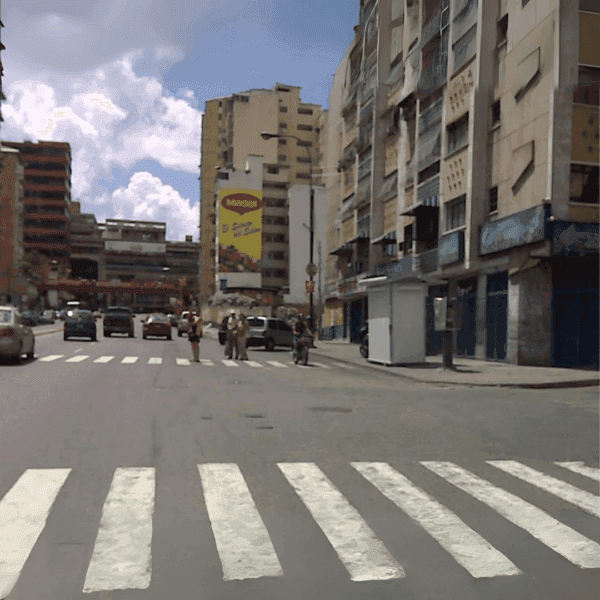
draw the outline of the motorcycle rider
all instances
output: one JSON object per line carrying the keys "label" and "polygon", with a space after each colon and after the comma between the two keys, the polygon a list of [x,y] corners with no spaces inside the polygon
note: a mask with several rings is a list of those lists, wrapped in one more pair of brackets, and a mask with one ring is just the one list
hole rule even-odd
{"label": "motorcycle rider", "polygon": [[302,315],[300,315],[295,322],[293,329],[294,336],[293,340],[294,346],[295,349],[297,347],[300,337],[307,331],[307,327]]}

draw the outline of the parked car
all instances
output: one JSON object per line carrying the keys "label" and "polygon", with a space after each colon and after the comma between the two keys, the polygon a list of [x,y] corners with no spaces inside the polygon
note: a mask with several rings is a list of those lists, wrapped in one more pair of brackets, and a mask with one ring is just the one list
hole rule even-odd
{"label": "parked car", "polygon": [[38,318],[36,314],[32,311],[25,311],[22,313],[22,317],[24,324],[30,327],[34,327],[34,326],[38,325]]}
{"label": "parked car", "polygon": [[57,318],[64,321],[66,313],[67,312],[66,309],[62,309],[58,311]]}
{"label": "parked car", "polygon": [[22,356],[25,352],[30,360],[34,357],[35,343],[35,339],[31,327],[27,325],[22,315],[16,307],[10,306],[0,306],[0,355],[13,358],[20,364],[22,363]]}
{"label": "parked car", "polygon": [[66,342],[70,337],[90,337],[92,341],[97,341],[97,332],[95,320],[91,311],[82,309],[75,309],[67,312],[64,323],[63,338]]}
{"label": "parked car", "polygon": [[56,315],[54,310],[45,310],[42,314],[43,319],[48,323],[52,325],[55,321]]}
{"label": "parked car", "polygon": [[135,316],[128,307],[120,306],[109,306],[103,319],[103,333],[105,337],[110,337],[114,333],[127,333],[130,337],[134,337],[134,320]]}
{"label": "parked car", "polygon": [[187,333],[189,326],[187,319],[190,311],[183,311],[179,317],[177,323],[177,329],[178,337],[182,337],[183,333]]}
{"label": "parked car", "polygon": [[166,315],[158,314],[153,314],[146,318],[143,324],[143,339],[147,339],[148,336],[163,336],[170,340],[172,339],[172,328],[169,320]]}
{"label": "parked car", "polygon": [[264,346],[266,350],[270,351],[276,346],[282,346],[293,347],[293,329],[286,322],[281,319],[277,319],[260,316],[250,317],[248,319],[250,330],[247,346]]}

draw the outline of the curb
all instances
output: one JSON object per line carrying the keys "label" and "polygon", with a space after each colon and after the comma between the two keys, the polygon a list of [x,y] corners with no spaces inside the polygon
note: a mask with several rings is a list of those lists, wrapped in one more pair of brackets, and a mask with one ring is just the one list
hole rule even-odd
{"label": "curb", "polygon": [[600,386],[600,379],[573,380],[569,381],[534,383],[502,383],[486,384],[461,381],[433,381],[415,377],[373,366],[369,363],[361,364],[351,361],[333,357],[317,350],[314,354],[330,358],[336,361],[356,366],[368,368],[375,371],[382,372],[382,371],[394,376],[401,377],[414,382],[427,383],[434,385],[446,385],[467,386],[497,388],[538,389],[557,389]]}

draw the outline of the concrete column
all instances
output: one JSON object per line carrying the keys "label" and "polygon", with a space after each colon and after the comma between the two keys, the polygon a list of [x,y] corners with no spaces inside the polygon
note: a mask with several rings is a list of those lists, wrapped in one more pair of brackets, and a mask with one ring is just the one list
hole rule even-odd
{"label": "concrete column", "polygon": [[486,357],[486,320],[487,298],[487,274],[483,273],[478,275],[476,309],[476,340],[475,357],[483,361]]}

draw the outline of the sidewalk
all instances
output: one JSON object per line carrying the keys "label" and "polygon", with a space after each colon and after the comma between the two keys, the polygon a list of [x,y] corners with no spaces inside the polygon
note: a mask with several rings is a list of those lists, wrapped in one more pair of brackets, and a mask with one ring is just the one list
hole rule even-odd
{"label": "sidewalk", "polygon": [[315,341],[316,348],[311,350],[309,354],[332,358],[337,361],[369,368],[376,369],[415,381],[452,385],[464,385],[490,387],[503,387],[545,389],[596,386],[600,385],[600,375],[599,371],[544,367],[524,366],[453,357],[454,370],[444,370],[442,356],[427,356],[425,364],[404,366],[387,366],[371,362],[362,358],[359,351],[359,345],[342,341]]}

